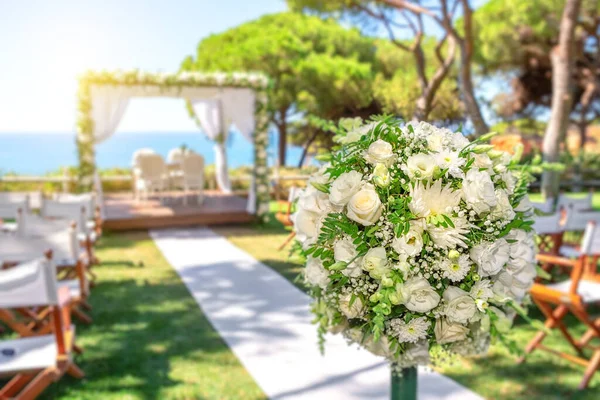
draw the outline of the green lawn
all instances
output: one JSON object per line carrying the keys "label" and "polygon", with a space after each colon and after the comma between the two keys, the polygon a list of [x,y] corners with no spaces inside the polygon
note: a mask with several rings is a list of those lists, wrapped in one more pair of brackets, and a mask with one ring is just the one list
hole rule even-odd
{"label": "green lawn", "polygon": [[85,349],[84,354],[75,358],[87,376],[82,382],[68,377],[53,385],[43,395],[48,399],[224,399],[264,399],[265,395],[209,323],[183,284],[145,232],[104,236],[97,253],[103,264],[96,268],[100,279],[90,298],[94,322],[90,327],[77,325],[77,343]]}
{"label": "green lawn", "polygon": [[[92,295],[94,324],[88,327],[78,326],[78,342],[85,350],[85,354],[76,358],[89,377],[82,381],[65,378],[45,392],[45,399],[263,399],[263,393],[208,322],[176,274],[169,266],[145,232],[105,236],[97,252],[104,264],[97,269],[100,279]],[[488,399],[559,399],[563,398],[600,399],[600,375],[592,379],[591,388],[582,393],[573,393],[583,374],[583,368],[574,366],[548,354],[537,351],[521,366],[500,345],[494,345],[489,357],[475,360],[463,360],[439,370]],[[301,282],[294,281],[302,266],[288,261],[287,251],[276,250],[289,233],[275,222],[266,226],[220,227],[216,231],[302,288]],[[534,330],[518,321],[511,335],[523,348],[534,334]],[[546,343],[557,349],[568,348],[559,336],[554,334]],[[576,332],[584,331],[573,320],[567,320],[570,326],[577,327]],[[540,319],[540,314],[532,309],[531,315]]]}

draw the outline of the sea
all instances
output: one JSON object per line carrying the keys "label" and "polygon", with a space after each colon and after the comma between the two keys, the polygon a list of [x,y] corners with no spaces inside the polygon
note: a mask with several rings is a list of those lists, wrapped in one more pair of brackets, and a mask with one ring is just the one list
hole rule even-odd
{"label": "sea", "polygon": [[[20,133],[0,132],[0,175],[11,173],[26,175],[42,175],[48,172],[54,172],[65,166],[74,166],[78,163],[74,133]],[[214,164],[214,144],[201,133],[179,132],[117,132],[116,134],[96,147],[96,159],[98,167],[102,169],[119,167],[124,168],[130,167],[133,152],[141,148],[150,148],[165,157],[171,149],[185,145],[204,156],[206,165]],[[233,131],[227,142],[228,166],[232,168],[253,164],[253,145],[240,134]],[[287,166],[297,166],[303,149],[295,146],[289,146],[287,156]],[[271,131],[268,151],[269,165],[274,165],[277,154],[277,135]]]}

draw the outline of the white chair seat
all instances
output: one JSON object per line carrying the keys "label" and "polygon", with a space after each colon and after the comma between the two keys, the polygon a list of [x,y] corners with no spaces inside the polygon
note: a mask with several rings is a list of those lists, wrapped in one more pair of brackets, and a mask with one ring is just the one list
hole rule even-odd
{"label": "white chair seat", "polygon": [[92,243],[95,243],[97,240],[97,236],[96,232],[92,231],[91,230],[88,234],[82,233],[78,233],[78,240],[81,241],[85,241],[87,237],[88,238],[89,238]]}
{"label": "white chair seat", "polygon": [[90,220],[86,222],[86,227],[88,231],[92,231],[95,230],[96,226],[96,222],[92,220]]}
{"label": "white chair seat", "polygon": [[63,287],[67,287],[68,288],[70,293],[70,297],[74,299],[78,299],[81,297],[81,293],[80,284],[79,280],[74,279],[72,280],[58,281],[58,283],[59,289]]}
{"label": "white chair seat", "polygon": [[56,343],[56,339],[54,335],[45,335],[43,336],[29,337],[0,341],[0,349],[11,349],[15,351],[14,356],[6,356],[0,353],[0,375],[6,375],[18,372],[41,370],[50,367],[55,366],[58,352]]}
{"label": "white chair seat", "polygon": [[[585,280],[581,280],[578,286],[577,293],[581,296],[583,303],[591,303],[600,302],[600,282],[597,282]],[[565,293],[565,294],[569,292],[571,285],[571,279],[565,281],[546,285],[551,289],[561,292]]]}
{"label": "white chair seat", "polygon": [[578,258],[581,254],[581,253],[578,249],[573,246],[568,245],[564,245],[559,248],[559,254],[565,257],[570,258]]}

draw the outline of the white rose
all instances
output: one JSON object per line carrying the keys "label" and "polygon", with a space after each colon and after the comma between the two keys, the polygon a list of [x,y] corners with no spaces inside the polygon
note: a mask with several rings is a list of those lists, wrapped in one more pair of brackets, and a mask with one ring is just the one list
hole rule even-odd
{"label": "white rose", "polygon": [[364,305],[359,297],[355,297],[354,301],[350,307],[350,303],[352,295],[348,293],[348,294],[339,297],[339,306],[340,310],[346,317],[351,319],[359,317],[363,313],[364,309]]}
{"label": "white rose", "polygon": [[303,242],[312,238],[316,238],[319,233],[319,227],[320,215],[316,213],[299,208],[293,217],[294,226],[297,234],[298,240]]}
{"label": "white rose", "polygon": [[515,279],[507,272],[502,272],[496,276],[493,284],[494,300],[497,303],[503,303],[510,299],[520,301],[523,299],[532,282],[528,284],[524,284]]}
{"label": "white rose", "polygon": [[407,158],[406,165],[402,165],[402,170],[408,175],[410,179],[427,179],[431,178],[434,174],[437,168],[437,162],[435,156],[426,154],[419,153],[411,156]]}
{"label": "white rose", "polygon": [[381,247],[370,248],[366,253],[363,258],[362,265],[363,270],[367,271],[373,279],[380,279],[390,270],[388,262],[385,248]]}
{"label": "white rose", "polygon": [[326,163],[315,173],[310,177],[308,181],[309,185],[307,187],[311,187],[310,183],[327,184],[329,183],[330,179],[330,177],[327,171],[331,166],[331,164],[330,163]]}
{"label": "white rose", "polygon": [[382,213],[382,204],[377,193],[372,186],[367,184],[363,188],[353,195],[348,204],[348,209],[347,214],[349,218],[365,226],[373,225],[380,217]]}
{"label": "white rose", "polygon": [[487,169],[491,168],[493,164],[491,160],[487,154],[472,154],[475,159],[473,166],[476,168],[483,168]]}
{"label": "white rose", "polygon": [[484,241],[473,247],[470,251],[470,257],[478,267],[478,274],[482,277],[495,275],[500,272],[509,259],[509,252],[510,248],[505,239],[501,238],[493,242]]}
{"label": "white rose", "polygon": [[497,203],[494,185],[488,173],[484,171],[479,171],[475,169],[472,169],[467,172],[466,176],[463,180],[463,193],[465,201],[479,214],[490,211]]}
{"label": "white rose", "polygon": [[466,291],[454,286],[450,286],[443,292],[443,298],[445,302],[445,314],[449,322],[453,322],[465,324],[474,316],[477,308],[474,301]]}
{"label": "white rose", "polygon": [[403,235],[394,239],[391,245],[394,250],[403,258],[409,257],[413,257],[421,253],[423,246],[423,230],[419,224],[414,223],[409,230],[406,235]]}
{"label": "white rose", "polygon": [[360,188],[362,184],[362,174],[356,171],[351,171],[343,173],[333,181],[330,188],[329,199],[332,204],[339,206],[343,206],[347,204],[350,199]]}
{"label": "white rose", "polygon": [[436,307],[440,301],[440,295],[434,290],[426,279],[419,277],[411,278],[402,285],[402,289],[404,300],[404,305],[411,311],[416,312],[425,313]]}
{"label": "white rose", "polygon": [[360,258],[350,263],[357,255],[358,253],[355,246],[352,241],[349,237],[345,237],[345,238],[338,240],[334,243],[334,260],[338,262],[342,261],[348,263],[349,263],[345,269],[340,272],[345,275],[351,277],[359,277],[362,273],[362,269],[361,264],[362,260]]}
{"label": "white rose", "polygon": [[462,340],[466,338],[469,332],[468,328],[462,325],[456,323],[452,323],[443,318],[436,320],[434,331],[435,336],[438,344],[443,344],[450,343]]}
{"label": "white rose", "polygon": [[493,219],[497,220],[504,219],[502,220],[512,221],[516,215],[510,203],[507,193],[502,189],[497,189],[495,192],[497,202],[495,207],[492,209],[490,214]]}
{"label": "white rose", "polygon": [[427,135],[427,143],[429,149],[435,152],[439,152],[443,150],[447,141],[446,134],[440,130],[436,130]]}
{"label": "white rose", "polygon": [[503,182],[505,183],[507,192],[512,195],[516,186],[516,182],[517,180],[513,172],[509,171],[505,171],[501,176]]}
{"label": "white rose", "polygon": [[380,163],[389,166],[393,163],[395,159],[395,155],[391,144],[380,139],[370,144],[368,149],[364,158],[368,162],[373,165]]}
{"label": "white rose", "polygon": [[373,182],[378,186],[384,188],[390,185],[390,176],[388,168],[384,164],[378,163],[375,167],[373,171]]}
{"label": "white rose", "polygon": [[307,264],[304,273],[306,279],[311,285],[318,286],[322,288],[325,288],[329,282],[329,272],[324,268],[321,260],[313,257],[308,257]]}
{"label": "white rose", "polygon": [[319,214],[326,214],[332,211],[332,208],[328,195],[315,189],[314,187],[310,186],[305,189],[298,197],[298,201],[297,203],[298,209],[301,209]]}

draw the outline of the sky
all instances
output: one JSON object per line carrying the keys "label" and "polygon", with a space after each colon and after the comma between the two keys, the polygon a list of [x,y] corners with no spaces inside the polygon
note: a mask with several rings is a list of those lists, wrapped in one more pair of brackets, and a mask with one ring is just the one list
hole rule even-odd
{"label": "sky", "polygon": [[[218,33],[265,14],[280,12],[287,8],[283,0],[0,0],[0,132],[74,132],[76,108],[77,75],[88,69],[141,69],[154,72],[176,72],[182,59],[186,56],[194,53],[199,40],[211,34]],[[170,131],[175,132],[197,132],[198,129],[188,116],[182,100],[172,99],[147,98],[132,100],[118,130],[124,132]]]}

